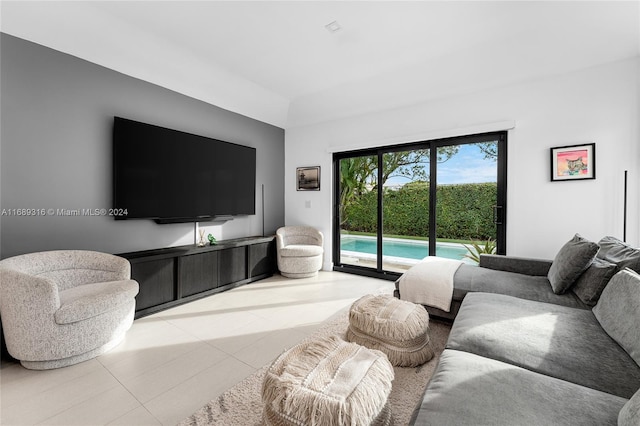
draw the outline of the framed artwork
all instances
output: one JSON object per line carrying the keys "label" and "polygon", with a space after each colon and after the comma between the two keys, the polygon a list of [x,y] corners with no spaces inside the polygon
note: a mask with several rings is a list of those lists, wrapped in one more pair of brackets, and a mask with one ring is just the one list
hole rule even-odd
{"label": "framed artwork", "polygon": [[595,179],[596,175],[595,162],[595,143],[584,144],[550,148],[551,172],[551,181],[583,180],[584,179]]}
{"label": "framed artwork", "polygon": [[315,166],[313,167],[300,167],[296,168],[296,172],[297,188],[298,191],[320,191],[320,166]]}

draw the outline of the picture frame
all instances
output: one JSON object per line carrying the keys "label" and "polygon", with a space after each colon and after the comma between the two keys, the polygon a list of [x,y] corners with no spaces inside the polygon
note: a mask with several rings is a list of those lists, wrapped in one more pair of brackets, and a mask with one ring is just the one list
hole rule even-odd
{"label": "picture frame", "polygon": [[582,144],[556,147],[550,148],[550,163],[551,181],[562,181],[596,179],[596,166],[595,143]]}
{"label": "picture frame", "polygon": [[297,191],[320,191],[320,166],[314,166],[312,167],[300,167],[296,168],[296,175]]}

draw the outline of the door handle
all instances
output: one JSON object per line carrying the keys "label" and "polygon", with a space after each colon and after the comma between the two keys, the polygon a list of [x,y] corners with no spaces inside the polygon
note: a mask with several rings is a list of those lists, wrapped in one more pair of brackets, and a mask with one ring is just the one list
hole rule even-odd
{"label": "door handle", "polygon": [[494,205],[492,206],[493,210],[493,223],[496,225],[502,225],[503,221],[503,217],[502,219],[503,213],[503,206]]}

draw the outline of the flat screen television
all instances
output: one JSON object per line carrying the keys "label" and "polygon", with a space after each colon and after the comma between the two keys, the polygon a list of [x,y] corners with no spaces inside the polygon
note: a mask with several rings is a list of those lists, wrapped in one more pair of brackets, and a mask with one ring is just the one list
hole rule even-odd
{"label": "flat screen television", "polygon": [[113,136],[113,208],[126,214],[113,215],[117,219],[152,219],[159,223],[169,223],[206,221],[235,216],[255,214],[256,160],[256,149],[240,145],[118,117],[114,117]]}

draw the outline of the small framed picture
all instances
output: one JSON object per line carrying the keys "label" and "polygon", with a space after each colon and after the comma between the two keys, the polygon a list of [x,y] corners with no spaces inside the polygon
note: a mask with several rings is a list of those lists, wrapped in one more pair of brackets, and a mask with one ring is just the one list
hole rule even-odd
{"label": "small framed picture", "polygon": [[583,180],[584,179],[595,179],[596,175],[595,162],[595,143],[558,147],[554,147],[550,149],[551,163],[551,181]]}
{"label": "small framed picture", "polygon": [[315,166],[313,167],[299,167],[296,169],[297,189],[299,191],[320,191],[320,166]]}

